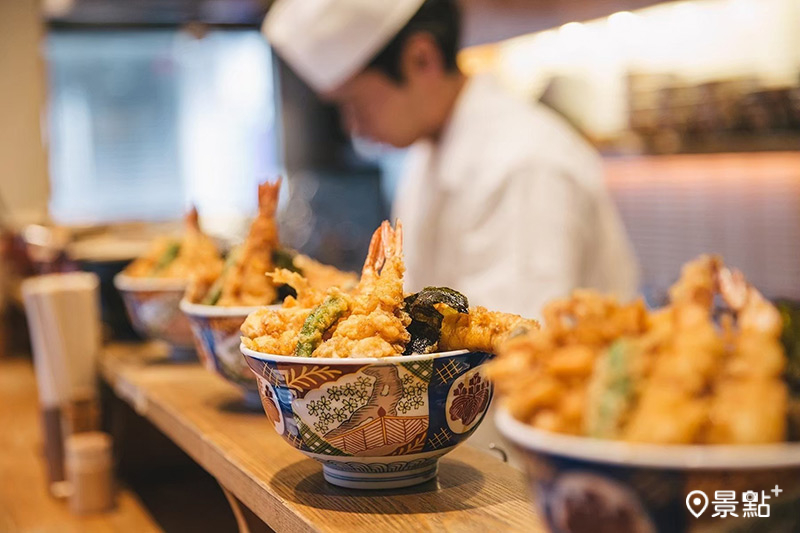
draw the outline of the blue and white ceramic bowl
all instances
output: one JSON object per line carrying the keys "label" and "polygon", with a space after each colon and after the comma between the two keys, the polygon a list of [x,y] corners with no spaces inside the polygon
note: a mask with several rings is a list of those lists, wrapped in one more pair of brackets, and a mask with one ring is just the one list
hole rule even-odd
{"label": "blue and white ceramic bowl", "polygon": [[240,328],[249,314],[261,307],[230,307],[196,304],[185,299],[180,302],[180,308],[189,320],[199,358],[207,369],[240,388],[244,395],[244,404],[254,409],[261,407],[256,378],[248,366],[239,348],[241,341]]}
{"label": "blue and white ceramic bowl", "polygon": [[[748,446],[720,445],[661,445],[639,444],[559,434],[536,429],[515,419],[502,407],[497,411],[496,422],[500,432],[522,453],[535,502],[550,530],[555,533],[607,533],[750,532],[800,532],[800,443]],[[719,512],[732,504],[737,516]],[[725,497],[732,495],[736,504],[726,503]]]}
{"label": "blue and white ceramic bowl", "polygon": [[121,273],[114,276],[114,284],[122,296],[127,312],[135,330],[143,337],[164,341],[172,347],[171,356],[174,360],[191,360],[195,358],[192,333],[187,318],[178,308],[187,286],[187,281],[180,279],[131,277]]}
{"label": "blue and white ceramic bowl", "polygon": [[325,479],[332,484],[350,488],[383,489],[403,487],[419,484],[435,477],[438,471],[438,460],[468,438],[483,420],[491,402],[493,387],[486,377],[484,364],[492,357],[489,353],[461,351],[433,354],[390,357],[381,359],[367,358],[328,359],[270,355],[251,350],[242,345],[241,350],[257,379],[264,410],[278,433],[292,446],[322,464]]}

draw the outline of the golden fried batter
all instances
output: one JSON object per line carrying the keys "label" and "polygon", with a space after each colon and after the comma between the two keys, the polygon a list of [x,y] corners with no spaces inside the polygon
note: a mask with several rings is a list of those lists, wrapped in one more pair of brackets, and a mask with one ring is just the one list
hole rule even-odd
{"label": "golden fried batter", "polygon": [[[227,263],[215,280],[192,283],[187,294],[190,301],[223,306],[247,306],[270,305],[278,299],[278,287],[286,283],[297,289],[302,286],[307,298],[301,305],[308,306],[314,305],[314,295],[322,294],[326,289],[336,286],[354,286],[357,280],[355,274],[342,272],[334,267],[321,264],[307,257],[280,249],[278,226],[276,216],[282,179],[273,183],[265,182],[258,187],[259,211],[250,228],[247,238],[243,244],[230,252]],[[271,271],[285,258],[290,260],[292,265],[302,271],[302,276],[279,268],[276,274]]]}
{"label": "golden fried batter", "polygon": [[441,330],[441,335],[438,345],[439,351],[447,351],[461,349],[494,353],[498,347],[509,335],[520,334],[539,329],[538,321],[522,318],[521,316],[493,311],[489,311],[483,307],[475,307],[470,309],[468,314],[456,313],[444,313]]}
{"label": "golden fried batter", "polygon": [[225,276],[221,294],[217,304],[223,306],[250,306],[271,304],[276,300],[277,291],[272,281],[265,274],[273,270],[273,253],[279,246],[278,226],[275,217],[277,211],[280,188],[282,179],[273,183],[265,182],[258,187],[259,207],[258,214],[252,224],[247,238]]}
{"label": "golden fried batter", "polygon": [[183,236],[179,239],[164,237],[155,240],[146,254],[138,258],[127,266],[124,272],[127,276],[181,279],[187,280],[194,279],[199,283],[208,283],[217,277],[221,271],[223,264],[213,240],[202,232],[199,227],[197,211],[193,207],[185,218],[185,230]]}
{"label": "golden fried batter", "polygon": [[349,290],[355,287],[359,280],[358,276],[354,273],[350,272],[344,272],[332,266],[323,264],[305,255],[299,254],[294,257],[294,265],[301,271],[303,276],[307,281],[309,287],[322,291],[324,291],[331,287],[338,287],[345,290]]}
{"label": "golden fried batter", "polygon": [[[570,299],[554,302],[545,309],[545,327],[540,331],[506,341],[489,370],[510,412],[517,418],[545,430],[648,443],[671,444],[710,443],[748,444],[784,441],[788,395],[781,377],[786,359],[779,341],[781,326],[779,312],[745,281],[741,273],[727,269],[719,257],[703,256],[683,267],[681,279],[670,289],[671,305],[648,314],[641,301],[625,305],[594,292],[576,291]],[[719,293],[732,311],[717,324],[714,319],[714,297]]]}
{"label": "golden fried batter", "polygon": [[325,298],[326,294],[325,290],[312,287],[308,279],[301,274],[284,269],[277,269],[266,276],[271,277],[273,284],[285,284],[291,286],[297,294],[297,296],[288,296],[283,303],[284,307],[300,307],[310,309],[322,303]]}
{"label": "golden fried batter", "polygon": [[245,321],[241,328],[243,334],[242,341],[250,349],[265,353],[279,355],[292,355],[296,346],[300,329],[312,309],[296,308],[286,308],[276,309],[264,307],[250,314]]}
{"label": "golden fried batter", "polygon": [[314,352],[314,357],[381,357],[401,355],[410,336],[406,330],[411,318],[404,312],[403,274],[405,269],[402,259],[402,226],[399,221],[394,230],[387,221],[373,235],[361,279],[349,303],[350,313],[337,324],[331,337],[320,345]]}
{"label": "golden fried batter", "polygon": [[[398,220],[395,230],[385,221],[373,234],[360,280],[352,291],[334,289],[322,290],[304,276],[280,269],[271,274],[273,282],[288,284],[296,290],[298,296],[286,298],[282,309],[267,309],[250,316],[243,329],[245,345],[264,352],[330,358],[377,358],[402,355],[411,338],[408,328],[412,321],[406,309],[406,295],[403,291],[402,226]],[[441,303],[435,306],[445,317],[440,328],[439,350],[469,349],[492,352],[499,341],[518,331],[538,328],[538,323],[513,315],[488,311],[480,306],[463,315]],[[327,279],[347,280],[347,276],[326,274]],[[304,311],[307,321],[298,319],[300,309]],[[305,272],[308,263],[300,263]],[[466,310],[466,298],[464,303],[459,309]],[[282,352],[269,352],[278,349]]]}
{"label": "golden fried batter", "polygon": [[548,430],[579,434],[584,432],[584,413],[587,403],[588,387],[600,354],[615,340],[620,337],[639,334],[645,330],[647,314],[642,301],[638,300],[630,304],[622,305],[615,298],[603,296],[593,291],[580,290],[574,292],[571,298],[553,301],[543,309],[544,328],[511,339],[504,343],[498,352],[499,357],[488,369],[499,392],[504,396],[507,407],[516,418]]}

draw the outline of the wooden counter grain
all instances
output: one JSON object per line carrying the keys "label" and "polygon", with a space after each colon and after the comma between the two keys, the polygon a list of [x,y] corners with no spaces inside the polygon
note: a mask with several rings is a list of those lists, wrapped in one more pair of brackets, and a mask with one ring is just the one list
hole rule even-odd
{"label": "wooden counter grain", "polygon": [[82,517],[77,517],[69,513],[67,502],[56,500],[50,496],[47,487],[36,386],[32,366],[28,360],[8,358],[0,361],[0,457],[0,531],[4,533],[30,532],[47,533],[95,533],[130,532],[143,533],[162,531],[133,494],[126,490],[120,490],[117,495],[117,505],[115,509],[106,513]]}
{"label": "wooden counter grain", "polygon": [[236,388],[196,364],[172,364],[165,361],[163,348],[156,344],[134,345],[119,344],[108,347],[101,363],[101,373],[117,394],[153,423],[218,480],[220,484],[276,531],[340,531],[355,532],[426,531],[518,531],[535,532],[544,531],[528,500],[528,491],[521,473],[491,456],[463,445],[442,459],[438,479],[416,487],[385,491],[348,490],[333,486],[324,481],[320,465],[287,445],[275,432],[262,412],[248,412],[239,407],[240,395]]}

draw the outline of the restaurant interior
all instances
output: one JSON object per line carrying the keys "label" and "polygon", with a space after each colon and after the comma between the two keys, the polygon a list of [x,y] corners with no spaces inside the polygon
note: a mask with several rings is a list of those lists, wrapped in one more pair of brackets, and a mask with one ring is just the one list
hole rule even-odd
{"label": "restaurant interior", "polygon": [[[598,156],[602,188],[618,216],[639,271],[631,303],[593,292],[553,293],[553,305],[527,310],[483,300],[445,274],[414,294],[403,291],[403,231],[395,220],[413,150],[350,133],[345,115],[268,35],[273,6],[285,0],[0,0],[0,428],[0,532],[450,531],[615,532],[800,532],[800,279],[800,0],[458,0],[461,26],[456,63],[464,77],[492,77],[514,101],[542,107]],[[372,322],[366,339],[340,332],[363,309],[402,322],[400,345]],[[451,221],[467,249],[490,239],[471,222]],[[487,447],[465,440],[480,426],[500,432]],[[413,220],[403,220],[409,272],[416,229]],[[486,342],[473,340],[483,313],[493,321]],[[351,346],[375,346],[378,338],[391,352],[365,356]],[[741,519],[724,515],[726,490],[733,495]],[[306,5],[371,4],[360,0],[308,0]],[[751,490],[768,514],[746,511]],[[694,425],[690,436],[670,433],[680,420]],[[524,228],[525,236],[555,232],[555,225]],[[435,339],[420,333],[434,318]],[[370,283],[387,292],[377,304]],[[480,219],[482,206],[461,216]],[[596,392],[605,385],[618,396]]]}

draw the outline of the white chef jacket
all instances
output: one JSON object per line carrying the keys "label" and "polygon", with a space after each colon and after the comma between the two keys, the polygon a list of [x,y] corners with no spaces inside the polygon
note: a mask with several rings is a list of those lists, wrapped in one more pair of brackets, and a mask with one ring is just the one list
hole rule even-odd
{"label": "white chef jacket", "polygon": [[558,115],[540,103],[530,104],[510,94],[491,76],[469,78],[438,141],[419,141],[411,147],[395,205],[395,214],[404,224],[404,253],[406,261],[406,290],[412,293],[426,286],[447,286],[465,293],[471,304],[539,318],[543,303],[568,294],[576,287],[591,287],[626,298],[633,297],[638,283],[637,267],[627,236],[604,184],[601,161],[594,149]]}
{"label": "white chef jacket", "polygon": [[[619,216],[606,190],[599,156],[562,118],[540,103],[530,104],[515,98],[490,77],[474,77],[468,81],[438,142],[420,141],[411,148],[395,206],[395,214],[404,223],[404,252],[407,268],[405,289],[412,293],[426,286],[449,286],[467,295],[470,304],[538,318],[546,301],[567,295],[576,287],[591,287],[626,299],[633,296],[638,282],[637,265]],[[511,452],[495,429],[492,410],[468,443],[485,450],[492,444]],[[509,462],[519,467],[519,460],[512,451]]]}

